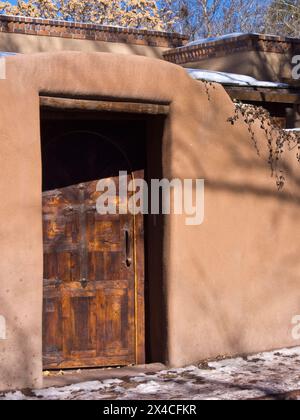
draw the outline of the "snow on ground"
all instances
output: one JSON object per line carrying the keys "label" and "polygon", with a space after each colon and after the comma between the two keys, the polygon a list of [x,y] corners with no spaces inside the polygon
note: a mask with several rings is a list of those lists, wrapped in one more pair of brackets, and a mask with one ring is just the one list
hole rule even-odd
{"label": "snow on ground", "polygon": [[141,374],[123,379],[117,379],[89,382],[58,388],[52,388],[22,392],[20,391],[0,394],[0,400],[36,400],[40,399],[53,400],[145,400],[153,399],[162,400],[230,400],[253,399],[269,396],[288,393],[300,389],[300,347],[290,349],[285,349],[277,351],[259,354],[246,358],[237,358],[205,363],[178,369],[169,369],[153,374]]}
{"label": "snow on ground", "polygon": [[252,77],[240,74],[228,73],[198,69],[187,69],[188,74],[194,79],[204,81],[217,83],[229,85],[242,86],[272,88],[288,88],[288,85],[283,83],[277,83],[266,81],[260,81]]}

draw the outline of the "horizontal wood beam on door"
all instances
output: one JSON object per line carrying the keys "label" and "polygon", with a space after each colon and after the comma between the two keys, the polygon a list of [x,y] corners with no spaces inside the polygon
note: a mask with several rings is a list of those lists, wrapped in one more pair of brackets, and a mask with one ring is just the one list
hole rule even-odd
{"label": "horizontal wood beam on door", "polygon": [[110,112],[146,114],[153,115],[167,115],[169,112],[169,105],[150,103],[142,103],[136,102],[93,100],[79,99],[55,97],[40,96],[40,106],[45,108],[84,111],[93,111]]}

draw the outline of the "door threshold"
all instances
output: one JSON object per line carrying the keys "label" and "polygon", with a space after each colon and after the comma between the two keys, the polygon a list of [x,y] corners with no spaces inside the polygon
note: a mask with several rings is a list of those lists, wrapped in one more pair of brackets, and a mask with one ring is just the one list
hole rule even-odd
{"label": "door threshold", "polygon": [[71,370],[66,370],[59,372],[49,372],[49,375],[44,372],[43,385],[44,388],[57,387],[62,387],[85,382],[96,381],[102,381],[108,379],[121,379],[126,377],[135,376],[142,374],[152,374],[166,369],[166,365],[159,363],[154,363],[150,364],[124,367],[103,368]]}

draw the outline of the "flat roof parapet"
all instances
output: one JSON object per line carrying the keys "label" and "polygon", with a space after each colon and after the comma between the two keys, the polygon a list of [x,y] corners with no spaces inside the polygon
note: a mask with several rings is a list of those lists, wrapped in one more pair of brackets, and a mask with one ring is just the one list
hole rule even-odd
{"label": "flat roof parapet", "polygon": [[165,60],[174,63],[183,65],[183,64],[195,62],[205,59],[227,56],[229,54],[237,53],[247,51],[268,52],[282,54],[300,54],[300,39],[277,36],[260,34],[232,34],[232,36],[229,35],[213,39],[201,40],[198,42],[191,43],[184,46],[171,49],[163,54]]}
{"label": "flat roof parapet", "polygon": [[57,37],[86,40],[90,40],[107,42],[124,43],[157,47],[174,48],[184,46],[188,41],[188,37],[178,33],[133,28],[129,27],[108,26],[89,23],[74,22],[59,20],[53,20],[37,18],[17,16],[0,15],[0,32],[7,33],[23,34],[41,36]]}

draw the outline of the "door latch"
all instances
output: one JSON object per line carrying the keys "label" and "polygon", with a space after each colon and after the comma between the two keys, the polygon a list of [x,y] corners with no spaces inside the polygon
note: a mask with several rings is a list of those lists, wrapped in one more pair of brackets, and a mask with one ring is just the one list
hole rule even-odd
{"label": "door latch", "polygon": [[80,281],[82,288],[84,288],[85,289],[88,285],[88,280],[85,278],[81,279]]}
{"label": "door latch", "polygon": [[128,268],[132,265],[131,250],[131,238],[130,233],[128,229],[126,229],[125,232],[125,240],[126,258],[126,264]]}

